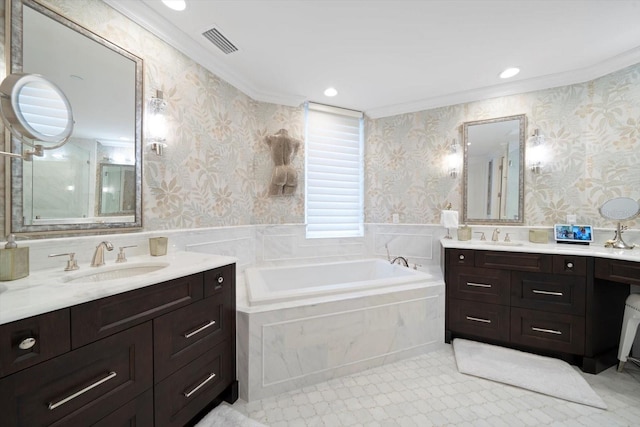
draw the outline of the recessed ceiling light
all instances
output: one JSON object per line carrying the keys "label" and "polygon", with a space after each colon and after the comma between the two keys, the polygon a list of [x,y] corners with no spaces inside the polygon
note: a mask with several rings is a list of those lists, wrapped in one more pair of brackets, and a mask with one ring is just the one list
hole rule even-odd
{"label": "recessed ceiling light", "polygon": [[520,72],[520,69],[516,67],[512,67],[504,70],[499,76],[504,79],[512,77],[516,75]]}
{"label": "recessed ceiling light", "polygon": [[328,97],[332,97],[336,96],[338,92],[337,91],[335,88],[331,87],[329,87],[324,91],[324,95]]}
{"label": "recessed ceiling light", "polygon": [[186,1],[184,0],[162,0],[162,1],[165,5],[171,9],[178,11],[180,11],[185,10],[186,6]]}

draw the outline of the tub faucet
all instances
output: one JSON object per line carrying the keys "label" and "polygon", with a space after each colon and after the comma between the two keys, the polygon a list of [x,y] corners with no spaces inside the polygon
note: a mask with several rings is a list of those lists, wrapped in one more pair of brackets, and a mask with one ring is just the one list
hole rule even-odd
{"label": "tub faucet", "polygon": [[[391,264],[396,264],[396,263],[406,266],[404,267],[409,267],[408,261],[405,257],[399,256],[397,257],[395,257],[391,262]],[[398,261],[400,262],[395,262]]]}
{"label": "tub faucet", "polygon": [[107,252],[113,250],[113,246],[111,242],[105,241],[101,241],[96,247],[91,264],[91,267],[98,267],[104,265],[104,249],[106,248]]}
{"label": "tub faucet", "polygon": [[491,241],[496,242],[499,240],[499,236],[500,232],[499,228],[495,228],[492,235]]}

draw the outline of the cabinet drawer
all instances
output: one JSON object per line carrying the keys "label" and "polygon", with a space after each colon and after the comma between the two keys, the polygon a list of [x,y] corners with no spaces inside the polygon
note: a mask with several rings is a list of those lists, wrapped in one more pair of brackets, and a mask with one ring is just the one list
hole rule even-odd
{"label": "cabinet drawer", "polygon": [[151,321],[74,351],[62,355],[0,380],[0,410],[3,426],[23,425],[28,426],[49,425],[59,420],[63,425],[88,425],[101,419],[152,386],[152,368],[149,362],[152,358]]}
{"label": "cabinet drawer", "polygon": [[497,304],[508,305],[510,300],[510,272],[505,270],[500,270],[469,267],[457,267],[451,272],[447,286],[448,295],[454,298]]}
{"label": "cabinet drawer", "polygon": [[457,266],[474,266],[474,258],[475,251],[470,249],[447,249],[447,264],[448,268],[454,268]]}
{"label": "cabinet drawer", "polygon": [[586,276],[587,272],[587,258],[578,256],[573,256],[555,255],[553,258],[553,273],[565,275]]}
{"label": "cabinet drawer", "polygon": [[155,404],[155,426],[182,426],[199,412],[205,406],[230,385],[233,380],[231,376],[234,372],[232,345],[232,341],[225,340],[206,353],[156,385],[154,398]]}
{"label": "cabinet drawer", "polygon": [[0,378],[28,367],[47,360],[70,350],[70,318],[68,308],[20,320],[0,326]]}
{"label": "cabinet drawer", "polygon": [[519,308],[511,308],[511,342],[537,348],[552,352],[562,352],[576,354],[584,354],[585,340],[585,319],[582,317],[563,314],[543,312]]}
{"label": "cabinet drawer", "polygon": [[163,379],[176,370],[207,351],[222,340],[231,338],[231,328],[234,312],[225,309],[225,302],[223,298],[213,297],[204,299],[193,304],[162,316],[154,320],[154,379],[156,383]]}
{"label": "cabinet drawer", "polygon": [[476,251],[475,256],[475,266],[479,267],[536,272],[552,272],[553,256],[546,254],[515,252],[487,251]]}
{"label": "cabinet drawer", "polygon": [[234,294],[236,274],[236,268],[235,263],[208,271],[204,272],[204,297],[206,298],[215,295],[219,295],[228,290],[229,292]]}
{"label": "cabinet drawer", "polygon": [[509,307],[495,304],[490,304],[452,299],[449,303],[449,326],[452,331],[471,335],[503,341],[508,341],[510,336],[509,325]]}
{"label": "cabinet drawer", "polygon": [[511,272],[511,305],[515,307],[528,308],[544,311],[581,315],[585,315],[586,297],[586,281],[585,277],[521,272]]}
{"label": "cabinet drawer", "polygon": [[153,427],[153,390],[149,389],[141,395],[126,404],[93,425],[93,427]]}
{"label": "cabinet drawer", "polygon": [[595,277],[598,278],[627,284],[640,285],[640,263],[632,261],[626,261],[609,259],[595,258]]}
{"label": "cabinet drawer", "polygon": [[200,273],[173,280],[82,304],[71,308],[72,327],[71,332],[72,347],[77,348],[86,344],[146,321],[180,307],[188,305],[194,301],[202,299],[203,291],[203,274]]}

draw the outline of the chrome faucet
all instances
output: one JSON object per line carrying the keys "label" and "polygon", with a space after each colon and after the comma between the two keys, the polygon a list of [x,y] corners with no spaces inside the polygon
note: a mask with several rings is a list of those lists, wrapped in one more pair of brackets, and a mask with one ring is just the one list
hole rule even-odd
{"label": "chrome faucet", "polygon": [[499,228],[497,228],[493,230],[491,241],[496,242],[499,240],[499,236],[500,232]]}
{"label": "chrome faucet", "polygon": [[391,264],[396,264],[397,262],[395,261],[399,261],[398,263],[405,266],[405,267],[409,267],[408,261],[405,257],[399,256],[397,257],[395,257],[391,262]]}
{"label": "chrome faucet", "polygon": [[111,251],[114,248],[112,243],[107,241],[101,241],[96,247],[91,264],[91,267],[98,267],[104,265],[104,249],[106,248],[107,251]]}

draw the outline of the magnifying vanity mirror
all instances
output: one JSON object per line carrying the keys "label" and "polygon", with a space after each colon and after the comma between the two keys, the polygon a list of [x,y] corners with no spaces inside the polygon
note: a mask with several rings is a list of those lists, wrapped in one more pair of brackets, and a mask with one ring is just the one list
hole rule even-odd
{"label": "magnifying vanity mirror", "polygon": [[495,119],[467,122],[462,125],[462,140],[464,145],[462,221],[467,224],[523,224],[524,200],[524,160],[526,115],[515,115]]}
{"label": "magnifying vanity mirror", "polygon": [[[43,157],[34,157],[31,163],[12,158],[9,170],[11,184],[7,202],[12,215],[7,215],[6,233],[38,234],[43,233],[66,233],[86,230],[123,229],[140,228],[142,224],[141,181],[142,60],[111,42],[33,0],[12,0],[10,4],[11,26],[7,30],[6,39],[11,53],[7,74],[19,73],[39,74],[54,82],[68,98],[73,110],[75,126],[65,146],[44,152]],[[23,151],[19,138],[13,137],[5,142],[6,150],[14,153]],[[108,172],[109,179],[103,179],[103,172]]]}
{"label": "magnifying vanity mirror", "polygon": [[44,151],[59,148],[67,142],[72,133],[74,123],[71,105],[62,91],[52,82],[42,76],[34,74],[14,73],[6,77],[0,85],[0,112],[4,125],[11,133],[23,143],[34,149],[33,151],[23,150],[22,154],[9,152],[0,152],[0,155],[21,158],[26,161],[31,161],[34,156],[44,156]]}
{"label": "magnifying vanity mirror", "polygon": [[625,197],[617,197],[607,201],[598,209],[602,217],[612,220],[617,221],[617,227],[614,239],[606,242],[605,246],[620,249],[633,249],[636,245],[628,245],[622,238],[622,233],[624,228],[621,224],[621,221],[632,219],[640,215],[640,203],[633,199]]}

